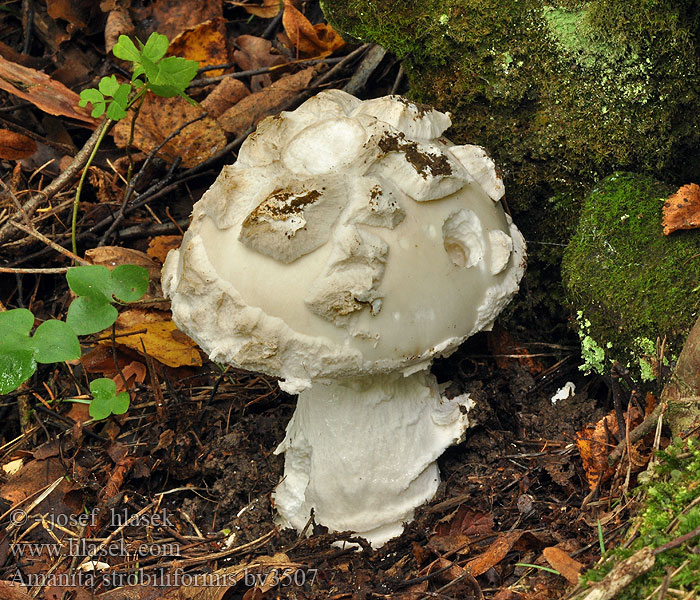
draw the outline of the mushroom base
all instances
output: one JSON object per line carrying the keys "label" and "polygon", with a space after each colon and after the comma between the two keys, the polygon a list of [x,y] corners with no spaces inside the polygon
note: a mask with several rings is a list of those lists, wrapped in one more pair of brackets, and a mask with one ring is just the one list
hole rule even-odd
{"label": "mushroom base", "polygon": [[299,395],[296,411],[287,427],[285,438],[275,453],[285,453],[285,474],[273,496],[281,524],[303,530],[313,510],[315,522],[335,531],[353,531],[378,547],[402,532],[404,523],[413,519],[414,509],[434,496],[440,481],[436,460],[447,447],[459,441],[470,424],[467,413],[473,402],[466,393],[451,400],[441,397],[435,377],[426,370],[405,377],[400,373],[315,382],[312,387]]}

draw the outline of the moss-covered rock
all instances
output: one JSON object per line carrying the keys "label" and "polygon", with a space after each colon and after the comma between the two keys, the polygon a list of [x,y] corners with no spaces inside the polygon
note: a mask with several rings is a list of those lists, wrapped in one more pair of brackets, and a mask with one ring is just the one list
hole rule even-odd
{"label": "moss-covered rock", "polygon": [[534,195],[546,198],[556,192],[591,183],[616,170],[626,169],[653,174],[663,179],[693,177],[700,173],[700,162],[687,160],[688,151],[700,149],[700,59],[696,37],[700,29],[700,2],[696,0],[587,0],[402,0],[322,0],[322,6],[329,20],[349,35],[381,44],[405,59],[412,97],[453,113],[454,123],[450,136],[456,141],[481,144],[489,149],[505,172],[510,197],[525,202]]}
{"label": "moss-covered rock", "polygon": [[644,376],[650,375],[646,359],[655,357],[657,338],[667,338],[666,356],[677,355],[688,332],[695,322],[700,301],[700,231],[680,231],[667,236],[663,236],[661,223],[663,203],[673,188],[650,177],[619,172],[600,182],[586,198],[578,227],[564,255],[563,279],[573,306],[578,312],[583,351],[589,367],[600,369],[606,366],[606,360],[615,359],[628,363]]}
{"label": "moss-covered rock", "polygon": [[[556,276],[563,246],[576,224],[581,200],[592,184],[620,169],[650,174],[662,180],[678,184],[700,179],[700,160],[688,160],[700,153],[700,0],[400,0],[320,0],[327,18],[340,30],[353,37],[383,45],[404,59],[412,98],[452,113],[454,125],[447,133],[455,142],[485,145],[503,171],[509,207],[528,241],[529,271],[524,284],[531,292],[518,300],[518,308],[531,316],[547,313],[552,293],[536,286]],[[523,300],[536,312],[523,306]]]}

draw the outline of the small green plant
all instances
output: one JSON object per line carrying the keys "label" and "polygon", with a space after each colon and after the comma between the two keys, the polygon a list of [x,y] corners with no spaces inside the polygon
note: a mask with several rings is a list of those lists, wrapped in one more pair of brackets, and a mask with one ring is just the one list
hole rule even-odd
{"label": "small green plant", "polygon": [[111,379],[101,378],[92,381],[90,384],[90,389],[93,399],[89,408],[90,416],[98,420],[104,419],[110,416],[110,414],[123,414],[128,410],[130,401],[128,393],[123,391],[118,394],[116,392],[116,383]]}
{"label": "small green plant", "polygon": [[88,170],[107,132],[113,123],[126,117],[129,110],[134,108],[133,119],[137,117],[139,106],[148,90],[161,97],[171,97],[180,96],[192,104],[197,103],[185,94],[185,90],[196,74],[199,68],[198,62],[174,56],[165,56],[170,45],[167,36],[153,32],[144,45],[137,39],[138,46],[127,36],[121,35],[112,51],[115,56],[132,64],[132,77],[128,83],[120,83],[114,75],[102,77],[97,88],[89,88],[81,91],[79,106],[93,105],[91,115],[95,118],[105,116],[94,147],[83,170],[76,192],[73,208],[71,236],[73,252],[77,254],[77,216],[82,188]]}
{"label": "small green plant", "polygon": [[[68,270],[66,277],[69,287],[77,296],[68,308],[66,322],[53,319],[42,322],[30,336],[35,320],[33,313],[26,309],[19,308],[0,313],[0,394],[6,394],[14,390],[33,375],[39,365],[80,359],[81,351],[78,335],[87,335],[101,331],[114,324],[118,314],[113,302],[132,302],[141,298],[147,290],[149,279],[147,269],[134,265],[121,265],[111,270],[104,266],[78,266]],[[129,396],[124,392],[116,395],[116,384],[110,379],[103,378],[91,381],[90,388],[93,398],[90,404],[90,416],[96,419],[103,419],[112,414],[123,414],[129,407]]]}
{"label": "small green plant", "polygon": [[127,111],[138,102],[149,90],[161,97],[181,96],[190,102],[194,102],[185,94],[185,90],[198,71],[199,66],[197,62],[174,56],[165,57],[169,44],[167,36],[153,32],[144,45],[137,39],[140,49],[126,35],[121,35],[113,49],[113,53],[116,57],[132,63],[132,78],[130,82],[120,84],[114,75],[102,77],[97,89],[89,88],[81,92],[79,105],[85,107],[89,103],[93,105],[92,116],[98,118],[105,114],[110,120],[117,121],[127,116]]}

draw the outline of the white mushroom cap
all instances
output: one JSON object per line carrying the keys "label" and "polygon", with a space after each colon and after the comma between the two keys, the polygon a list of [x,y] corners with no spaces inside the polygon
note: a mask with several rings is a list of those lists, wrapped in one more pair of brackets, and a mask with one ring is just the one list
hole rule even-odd
{"label": "white mushroom cap", "polygon": [[440,135],[451,124],[448,116],[392,96],[363,102],[337,89],[317,94],[294,111],[264,120],[243,145],[236,164],[224,168],[218,179],[194,207],[192,223],[179,250],[171,252],[163,269],[163,290],[172,300],[173,320],[216,361],[281,377],[286,391],[297,392],[308,387],[313,379],[346,377],[424,368],[435,355],[451,353],[466,337],[489,327],[517,290],[525,263],[523,238],[496,201],[502,196],[502,183],[491,160],[480,147],[452,145]]}

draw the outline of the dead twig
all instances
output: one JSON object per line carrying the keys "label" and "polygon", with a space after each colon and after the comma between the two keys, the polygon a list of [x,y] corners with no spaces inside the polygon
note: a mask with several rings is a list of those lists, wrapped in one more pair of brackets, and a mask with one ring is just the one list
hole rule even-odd
{"label": "dead twig", "polygon": [[[94,131],[83,147],[75,156],[72,161],[64,171],[54,179],[52,183],[42,190],[34,195],[21,206],[23,214],[30,218],[34,213],[41,202],[49,199],[58,193],[76,177],[86,163],[98,140],[102,134],[104,128],[109,126],[108,121],[103,121]],[[13,228],[15,221],[10,220],[0,227],[0,245],[1,245],[15,238],[16,231]]]}
{"label": "dead twig", "polygon": [[[335,58],[313,59],[307,59],[295,61],[263,68],[224,74],[218,76],[197,78],[191,81],[188,88],[199,87],[203,87],[223,80],[228,78],[239,79],[255,75],[266,74],[292,66],[312,66],[318,64],[325,64],[329,65],[339,63],[347,57],[333,57]],[[211,68],[219,68],[217,65]]]}
{"label": "dead twig", "polygon": [[342,89],[351,94],[355,94],[360,90],[364,88],[369,78],[375,71],[387,53],[386,49],[381,46],[375,44],[370,47],[356,71]]}
{"label": "dead twig", "polygon": [[78,264],[85,265],[91,265],[91,262],[81,258],[75,254],[51,240],[32,227],[28,227],[17,222],[14,221],[10,223],[16,228],[41,241],[51,248],[74,261]]}
{"label": "dead twig", "polygon": [[63,274],[67,272],[70,267],[42,268],[22,268],[4,267],[0,267],[0,273],[5,273],[21,275],[22,274]]}
{"label": "dead twig", "polygon": [[103,246],[125,217],[125,211],[135,191],[136,187],[141,180],[150,164],[160,150],[168,143],[183,131],[187,127],[205,118],[208,114],[204,113],[195,118],[179,126],[167,136],[149,153],[139,171],[131,180],[128,185],[120,209],[113,222],[98,242],[98,246]]}

